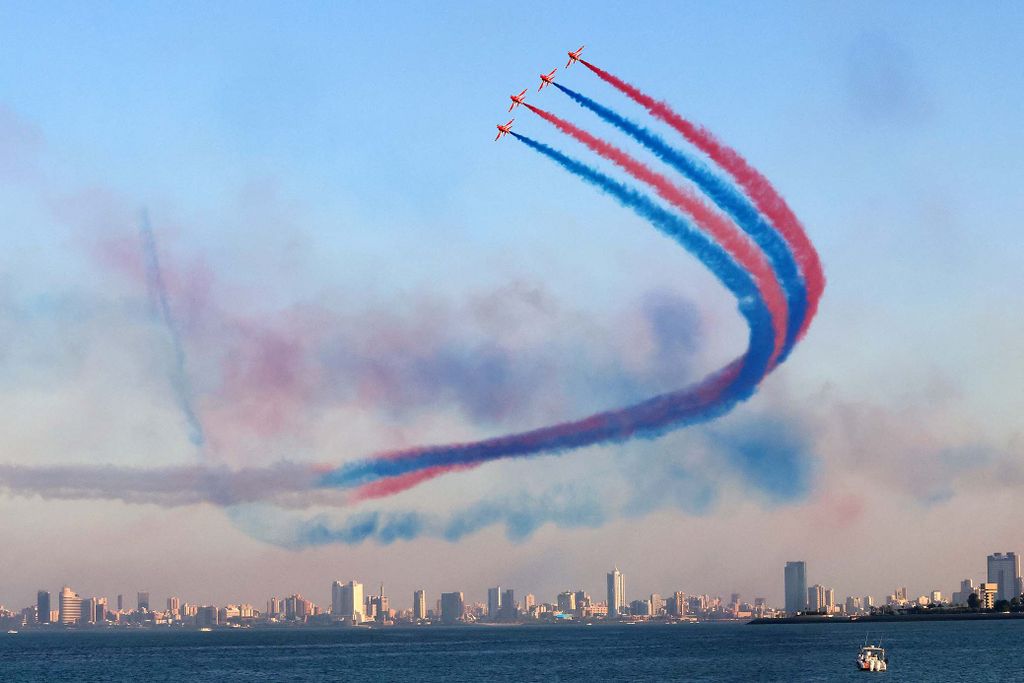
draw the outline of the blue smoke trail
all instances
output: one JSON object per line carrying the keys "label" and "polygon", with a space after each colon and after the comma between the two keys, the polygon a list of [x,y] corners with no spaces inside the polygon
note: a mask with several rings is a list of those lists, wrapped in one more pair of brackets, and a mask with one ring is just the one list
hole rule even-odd
{"label": "blue smoke trail", "polygon": [[524,541],[545,524],[553,524],[562,528],[597,528],[605,522],[610,511],[607,504],[592,492],[579,492],[559,487],[540,496],[526,495],[521,497],[498,500],[483,500],[446,515],[406,511],[388,512],[376,510],[362,512],[340,519],[330,514],[321,514],[308,518],[263,504],[240,505],[230,508],[227,515],[237,527],[259,540],[292,550],[337,543],[356,545],[371,541],[383,545],[425,537],[455,542],[493,525],[504,525],[506,537],[513,542]]}
{"label": "blue smoke trail", "polygon": [[168,375],[176,400],[188,426],[189,439],[196,447],[202,447],[205,442],[204,430],[195,410],[191,386],[188,378],[186,356],[177,324],[171,310],[156,247],[155,238],[149,220],[148,213],[143,209],[139,221],[139,231],[144,257],[147,286],[157,314],[166,328],[172,349],[174,364]]}
{"label": "blue smoke trail", "polygon": [[583,107],[595,113],[602,119],[626,133],[693,182],[721,209],[731,217],[743,231],[749,235],[768,257],[785,290],[789,312],[786,340],[778,360],[779,364],[786,359],[796,342],[807,311],[807,290],[792,252],[783,237],[774,229],[746,196],[731,183],[717,175],[701,161],[671,146],[658,135],[595,101],[560,84],[554,83],[557,88]]}
{"label": "blue smoke trail", "polygon": [[717,417],[751,395],[765,373],[773,350],[774,336],[770,314],[752,277],[718,245],[684,218],[663,209],[647,196],[548,146],[512,132],[515,138],[553,160],[567,170],[612,196],[697,256],[737,298],[738,307],[750,327],[748,352],[741,360],[736,377],[710,402],[701,398],[702,390],[721,381],[722,373],[705,380],[701,385],[659,396],[629,407],[592,416],[579,421],[467,444],[437,446],[419,449],[405,457],[379,457],[353,462],[324,474],[319,483],[325,487],[349,488],[436,467],[449,467],[507,457],[562,451],[608,441],[620,441],[635,435],[655,437],[672,428]]}

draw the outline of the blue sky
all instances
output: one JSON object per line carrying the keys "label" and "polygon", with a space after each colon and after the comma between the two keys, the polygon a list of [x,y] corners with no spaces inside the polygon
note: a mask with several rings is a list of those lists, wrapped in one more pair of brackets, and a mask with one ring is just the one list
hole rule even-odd
{"label": "blue sky", "polygon": [[[409,441],[467,438],[640,396],[667,381],[660,366],[638,368],[629,330],[651,292],[681,296],[700,312],[699,346],[685,373],[712,366],[739,350],[743,329],[728,298],[699,267],[630,215],[511,140],[492,143],[495,123],[507,121],[508,94],[530,87],[529,100],[621,142],[552,89],[536,94],[537,75],[558,65],[560,81],[638,118],[641,113],[579,66],[564,70],[564,52],[586,42],[586,57],[650,91],[736,147],[773,181],[801,217],[822,256],[829,282],[818,319],[807,339],[736,423],[739,434],[753,417],[799,424],[816,457],[808,495],[785,505],[713,470],[708,440],[692,434],[623,447],[627,463],[680,450],[695,454],[685,465],[720,488],[720,503],[696,516],[685,504],[589,532],[547,527],[526,547],[485,532],[447,552],[470,559],[484,543],[503,543],[511,570],[467,561],[463,580],[539,581],[542,547],[564,547],[566,572],[598,575],[612,559],[587,550],[598,532],[628,536],[641,523],[651,536],[723,537],[817,560],[840,590],[881,592],[885,567],[833,567],[800,539],[828,532],[838,546],[877,519],[896,514],[917,535],[940,537],[975,513],[992,472],[1019,471],[1020,305],[1019,276],[1024,87],[1018,48],[1024,13],[1019,3],[642,3],[638,6],[566,3],[301,3],[2,3],[0,7],[0,154],[0,231],[9,247],[0,259],[6,341],[0,347],[1,429],[17,462],[61,461],[76,444],[89,445],[70,460],[133,462],[188,460],[151,327],[139,322],[145,291],[96,255],[99,245],[133,238],[132,211],[148,206],[168,265],[192,281],[207,272],[212,310],[288,331],[296,309],[318,303],[349,323],[413,329],[427,318],[451,320],[460,346],[473,347],[496,339],[537,368],[560,368],[538,399],[480,425],[429,391],[362,414],[322,412],[255,457],[264,462],[301,447],[304,458],[334,459],[338,430],[360,434],[343,450],[352,455]],[[190,522],[220,519],[215,509],[157,513],[149,508],[97,503],[52,503],[8,497],[0,510],[33,518],[42,537],[90,536],[105,527],[142,529],[155,543],[181,540]],[[470,491],[485,491],[510,472],[537,488],[553,477],[608,487],[625,475],[615,452],[599,452],[593,475],[569,458],[552,466],[520,464],[464,480]],[[313,579],[343,551],[326,547],[297,559],[251,541],[225,522],[211,538],[236,549],[240,563],[259,558]],[[224,359],[211,352],[220,324],[210,312],[184,323],[201,404]],[[461,324],[495,292],[535,290],[545,303],[510,331],[487,319]],[[355,550],[353,572],[382,573],[389,560],[430,551],[426,542]],[[520,108],[514,129],[583,156],[583,152]],[[969,568],[956,555],[932,555],[931,582],[954,585]],[[667,592],[669,556],[656,554],[631,570]],[[948,454],[969,445],[994,454],[991,470],[965,469]],[[1020,532],[996,528],[977,541],[979,552],[1021,544]],[[28,556],[40,547],[32,537],[8,529],[0,542]],[[776,591],[739,572],[714,590]],[[28,595],[38,567],[2,567]],[[159,572],[147,563],[124,558],[127,582]],[[501,377],[514,387],[536,378],[516,366]],[[692,582],[711,582],[709,565],[681,569]],[[809,516],[827,520],[835,507],[837,528],[810,530]],[[451,571],[440,560],[423,570],[435,578]],[[924,503],[949,488],[957,493],[938,506]],[[849,500],[860,501],[861,517],[847,521]],[[924,550],[912,544],[891,562]],[[100,567],[88,577],[104,591]],[[347,331],[351,344],[373,346]],[[70,510],[88,525],[70,525]]]}

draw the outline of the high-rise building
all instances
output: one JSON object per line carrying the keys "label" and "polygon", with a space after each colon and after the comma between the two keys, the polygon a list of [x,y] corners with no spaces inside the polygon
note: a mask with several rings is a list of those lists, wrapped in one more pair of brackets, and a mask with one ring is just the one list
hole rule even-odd
{"label": "high-rise building", "polygon": [[531,610],[535,605],[536,603],[536,598],[532,593],[528,593],[524,598],[523,609],[528,617]]}
{"label": "high-rise building", "polygon": [[507,621],[513,621],[518,618],[517,609],[514,597],[514,589],[506,589],[502,595],[502,602],[500,610],[500,619]]}
{"label": "high-rise building", "polygon": [[492,620],[498,619],[500,615],[502,593],[500,585],[496,587],[490,588],[488,590],[487,616]]}
{"label": "high-rise building", "polygon": [[861,597],[848,596],[845,601],[845,611],[847,615],[853,615],[860,614],[863,610],[862,605],[863,603]]}
{"label": "high-rise building", "polygon": [[80,623],[82,616],[82,601],[81,597],[67,586],[64,586],[59,595],[59,620],[61,624],[71,624]]}
{"label": "high-rise building", "polygon": [[658,594],[654,593],[650,595],[651,611],[652,616],[658,616],[664,612],[666,608],[666,601]]}
{"label": "high-rise building", "polygon": [[993,582],[980,583],[976,590],[979,600],[979,606],[986,609],[992,609],[997,599],[999,587],[997,583]]}
{"label": "high-rise building", "polygon": [[425,594],[424,590],[421,589],[414,592],[413,601],[413,616],[414,620],[425,620],[427,617]]}
{"label": "high-rise building", "polygon": [[368,603],[372,605],[374,618],[380,622],[390,621],[391,617],[389,601],[388,597],[384,595],[383,589],[384,587],[381,582],[379,594],[368,599]]}
{"label": "high-rise building", "polygon": [[168,597],[167,600],[167,610],[169,614],[172,618],[176,618],[180,616],[180,599],[177,597]]}
{"label": "high-rise building", "polygon": [[207,605],[198,608],[196,614],[196,622],[197,626],[207,628],[218,625],[219,614],[216,607]]}
{"label": "high-rise building", "polygon": [[785,611],[791,614],[808,609],[807,599],[808,593],[806,579],[806,565],[804,561],[788,561],[785,566]]}
{"label": "high-rise building", "polygon": [[344,585],[338,580],[332,582],[331,595],[332,595],[331,602],[330,614],[334,616],[341,616],[342,592]]}
{"label": "high-rise building", "polygon": [[82,600],[81,605],[81,623],[88,624],[92,624],[96,623],[96,598],[87,598]]}
{"label": "high-rise building", "polygon": [[142,591],[137,593],[137,609],[141,612],[148,612],[150,609],[150,595],[148,591]]}
{"label": "high-rise building", "polygon": [[675,591],[669,605],[670,612],[673,616],[680,617],[686,615],[686,594],[680,591]]}
{"label": "high-rise building", "polygon": [[304,598],[299,594],[294,594],[284,599],[284,615],[286,620],[293,621],[305,622],[307,618],[314,615],[315,605],[310,601]]}
{"label": "high-rise building", "polygon": [[571,591],[564,591],[557,596],[557,607],[559,611],[565,613],[576,611],[575,593]]}
{"label": "high-rise building", "polygon": [[353,581],[343,584],[336,581],[332,586],[332,614],[341,618],[358,624],[363,621],[364,613],[364,607],[363,584]]}
{"label": "high-rise building", "polygon": [[615,567],[612,572],[607,574],[608,618],[614,618],[625,614],[626,603],[624,585],[624,575]]}
{"label": "high-rise building", "polygon": [[823,611],[826,607],[826,589],[819,584],[815,584],[807,589],[807,610],[814,612]]}
{"label": "high-rise building", "polygon": [[447,593],[442,593],[440,598],[441,620],[443,624],[453,624],[462,619],[464,610],[464,596],[462,592],[451,592]]}
{"label": "high-rise building", "polygon": [[124,603],[123,594],[117,594],[117,610],[120,612],[124,610]]}
{"label": "high-rise building", "polygon": [[1021,585],[1021,574],[1020,561],[1014,552],[997,553],[987,556],[987,575],[989,583],[995,583],[999,586],[995,600],[1010,600],[1022,594],[1024,590]]}
{"label": "high-rise building", "polygon": [[954,605],[967,605],[970,595],[975,592],[974,582],[973,579],[963,579],[960,584],[960,590],[952,593],[951,602]]}
{"label": "high-rise building", "polygon": [[651,616],[651,605],[650,600],[635,600],[630,603],[630,613],[635,616]]}
{"label": "high-rise building", "polygon": [[50,609],[51,599],[50,592],[43,590],[39,590],[37,593],[37,612],[39,624],[47,624],[51,623],[50,617],[51,607]]}
{"label": "high-rise building", "polygon": [[276,597],[272,597],[267,604],[267,610],[268,616],[275,617],[280,616],[282,609],[282,602],[280,598]]}

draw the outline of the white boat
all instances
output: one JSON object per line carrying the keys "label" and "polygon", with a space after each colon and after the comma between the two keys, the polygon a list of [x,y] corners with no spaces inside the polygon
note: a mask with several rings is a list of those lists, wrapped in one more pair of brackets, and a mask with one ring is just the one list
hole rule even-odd
{"label": "white boat", "polygon": [[12,629],[7,631],[8,634],[16,634],[19,632],[16,630]]}
{"label": "white boat", "polygon": [[861,648],[856,660],[856,665],[859,671],[878,672],[883,672],[887,670],[887,665],[888,661],[885,650],[878,646],[870,645],[866,645]]}

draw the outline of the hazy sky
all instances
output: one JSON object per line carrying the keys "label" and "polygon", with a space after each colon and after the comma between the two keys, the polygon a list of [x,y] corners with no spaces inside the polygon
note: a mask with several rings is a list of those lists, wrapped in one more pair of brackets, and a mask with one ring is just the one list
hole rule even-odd
{"label": "hazy sky", "polygon": [[[809,581],[834,586],[839,596],[954,589],[962,578],[982,579],[987,552],[1024,549],[1018,491],[1024,480],[1021,240],[1024,92],[1019,47],[1024,11],[1019,3],[645,3],[628,11],[619,3],[381,3],[373,8],[335,3],[49,3],[0,2],[0,364],[0,463],[157,466],[206,462],[237,467],[289,461],[344,462],[384,449],[490,436],[581,416],[682,386],[738,354],[746,335],[730,297],[697,262],[638,218],[511,139],[491,143],[511,94],[529,86],[531,100],[617,142],[623,140],[552,89],[536,94],[537,74],[559,66],[559,81],[639,119],[642,112],[578,65],[566,71],[564,53],[586,42],[586,56],[711,128],[769,177],[799,215],[822,256],[828,285],[810,334],[753,399],[720,422],[654,439],[488,466],[450,476],[356,510],[461,516],[480,524],[509,509],[518,524],[492,524],[455,542],[436,539],[289,549],[274,546],[272,525],[322,515],[343,524],[350,511],[320,506],[283,511],[56,500],[0,492],[0,605],[26,606],[39,588],[110,596],[142,590],[203,602],[254,601],[297,591],[325,604],[332,579],[383,582],[397,605],[409,605],[413,589],[464,590],[474,600],[496,583],[546,599],[572,587],[604,596],[604,573],[616,564],[626,573],[629,598],[678,590],[781,600],[784,561],[807,559]],[[136,217],[148,208],[185,366],[178,374],[173,341],[149,291]],[[598,163],[521,108],[514,129]],[[183,378],[208,442],[196,448],[177,391]]]}

